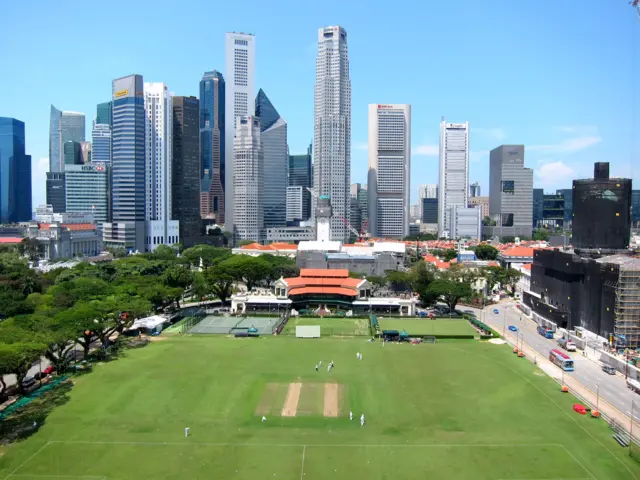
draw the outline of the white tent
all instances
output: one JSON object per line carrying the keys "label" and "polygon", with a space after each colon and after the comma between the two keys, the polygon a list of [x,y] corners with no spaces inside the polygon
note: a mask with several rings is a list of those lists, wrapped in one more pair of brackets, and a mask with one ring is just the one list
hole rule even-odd
{"label": "white tent", "polygon": [[139,329],[151,330],[155,330],[159,332],[163,329],[163,325],[169,321],[165,318],[157,315],[153,315],[148,317],[136,320],[131,327],[130,330]]}

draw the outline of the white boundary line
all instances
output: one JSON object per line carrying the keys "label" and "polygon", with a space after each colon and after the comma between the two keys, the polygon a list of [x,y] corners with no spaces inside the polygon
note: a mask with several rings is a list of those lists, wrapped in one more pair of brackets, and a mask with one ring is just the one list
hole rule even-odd
{"label": "white boundary line", "polygon": [[[544,447],[564,447],[560,444],[547,443],[535,444],[513,444],[508,444],[305,444],[303,448],[367,448],[371,447],[386,448],[521,448]],[[71,440],[50,440],[48,444],[76,444],[99,445],[115,445],[166,446],[195,446],[230,447],[263,447],[286,448],[299,448],[301,444],[279,444],[257,443],[226,443],[188,442],[154,442],[132,441],[93,441]]]}
{"label": "white boundary line", "polygon": [[304,473],[305,458],[306,450],[306,445],[303,445],[302,459],[301,472],[300,478],[303,479]]}
{"label": "white boundary line", "polygon": [[[636,476],[621,458],[620,458],[607,447],[564,409],[549,395],[532,382],[531,380],[518,372],[507,364],[494,360],[489,357],[460,348],[450,347],[455,350],[484,358],[489,361],[501,365],[509,370],[516,375],[522,378],[537,390],[550,401],[572,421],[581,429],[600,445],[603,449],[610,453],[613,457],[619,461],[629,473],[633,479],[639,479]],[[562,444],[561,446],[566,450],[566,449]],[[592,474],[587,471],[590,475]]]}
{"label": "white boundary line", "polygon": [[15,473],[9,475],[15,477],[37,477],[42,478],[71,479],[85,479],[104,480],[108,480],[108,477],[96,475],[97,476],[87,475],[68,475],[46,474],[20,474]]}
{"label": "white boundary line", "polygon": [[596,480],[596,478],[583,464],[583,463],[578,460],[564,445],[561,445],[562,447],[574,460],[576,462],[588,473],[593,480]]}
{"label": "white boundary line", "polygon": [[6,480],[13,475],[24,466],[37,455],[45,448],[53,442],[51,442],[50,441],[46,443],[35,452],[23,462],[16,468],[6,476],[4,480]]}

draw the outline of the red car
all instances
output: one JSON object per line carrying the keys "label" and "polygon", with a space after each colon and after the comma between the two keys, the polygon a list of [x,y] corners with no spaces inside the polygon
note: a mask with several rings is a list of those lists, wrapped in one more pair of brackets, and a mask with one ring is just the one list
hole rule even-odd
{"label": "red car", "polygon": [[51,365],[42,370],[42,374],[44,375],[48,375],[52,374],[55,370],[55,368]]}

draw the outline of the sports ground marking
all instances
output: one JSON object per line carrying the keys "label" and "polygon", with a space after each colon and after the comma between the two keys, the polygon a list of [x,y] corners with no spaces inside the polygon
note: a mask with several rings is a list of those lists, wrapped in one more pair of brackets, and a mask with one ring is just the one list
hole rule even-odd
{"label": "sports ground marking", "polygon": [[[638,478],[625,463],[606,446],[582,425],[567,411],[560,406],[552,397],[542,390],[529,379],[506,364],[492,359],[484,355],[472,352],[461,348],[449,347],[455,350],[471,355],[479,356],[489,361],[500,365],[508,369],[516,375],[522,378],[537,390],[551,402],[595,441],[604,449],[609,452],[612,456],[620,462],[634,479]],[[592,473],[587,470],[580,462],[578,462],[592,478],[590,479],[595,479]],[[575,460],[575,457],[562,445],[562,446]]]}
{"label": "sports ground marking", "polygon": [[281,414],[282,417],[293,417],[296,415],[298,403],[300,395],[302,384],[297,382],[295,383],[290,383],[289,386],[285,402]]}
{"label": "sports ground marking", "polygon": [[324,386],[324,417],[338,417],[338,384],[332,383],[325,383]]}
{"label": "sports ground marking", "polygon": [[301,480],[303,480],[302,479],[304,475],[304,467],[306,451],[306,445],[304,445],[303,448],[302,456],[301,475]]}
{"label": "sports ground marking", "polygon": [[48,479],[61,479],[59,480],[67,479],[76,480],[74,479],[97,480],[108,480],[108,477],[96,475],[97,476],[87,475],[67,475],[45,474],[19,474],[15,473],[10,475],[10,477],[26,477]]}

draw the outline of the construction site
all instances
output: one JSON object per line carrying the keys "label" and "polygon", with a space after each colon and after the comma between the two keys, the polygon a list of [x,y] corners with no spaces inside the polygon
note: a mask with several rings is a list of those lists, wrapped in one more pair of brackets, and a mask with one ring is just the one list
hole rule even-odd
{"label": "construction site", "polygon": [[613,285],[615,297],[614,308],[614,333],[615,343],[620,346],[636,348],[640,345],[640,258],[635,256],[615,255],[598,259],[604,266],[617,271],[618,275],[617,282]]}

